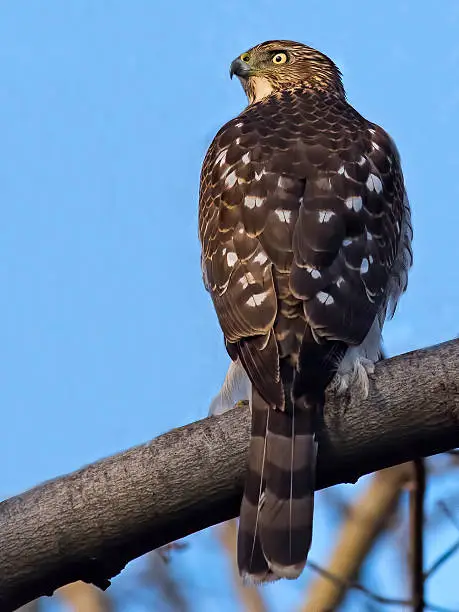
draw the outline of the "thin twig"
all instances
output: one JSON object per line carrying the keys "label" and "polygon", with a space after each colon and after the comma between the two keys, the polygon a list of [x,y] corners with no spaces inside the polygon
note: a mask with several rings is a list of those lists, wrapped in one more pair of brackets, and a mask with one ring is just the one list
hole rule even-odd
{"label": "thin twig", "polygon": [[453,609],[426,603],[425,605],[425,609],[430,611],[431,612],[458,612],[458,609]]}
{"label": "thin twig", "polygon": [[447,505],[445,501],[441,500],[438,503],[438,505],[443,512],[449,519],[455,527],[459,530],[459,522],[458,520],[451,511]]}
{"label": "thin twig", "polygon": [[[426,580],[432,576],[445,562],[459,550],[459,539],[457,539],[445,552],[441,554],[428,570],[424,572],[424,580]],[[442,500],[438,502],[438,506],[441,510],[448,518],[459,531],[459,524],[456,518],[452,513],[448,507],[445,501]]]}
{"label": "thin twig", "polygon": [[[415,604],[412,600],[408,600],[386,597],[374,592],[358,582],[352,581],[344,581],[312,561],[307,560],[307,566],[314,571],[322,575],[342,588],[356,590],[362,593],[370,599],[378,603],[389,606],[396,606],[411,607]],[[424,604],[425,610],[432,612],[458,612],[458,611],[433,604],[426,603]]]}
{"label": "thin twig", "polygon": [[373,592],[363,585],[358,582],[352,581],[345,581],[312,561],[308,561],[307,566],[318,573],[342,588],[358,590],[363,593],[375,602],[387,605],[396,606],[412,606],[412,601],[410,600],[392,598],[386,597]]}
{"label": "thin twig", "polygon": [[445,562],[459,550],[459,539],[441,555],[439,557],[425,573],[424,571],[424,581],[431,577]]}
{"label": "thin twig", "polygon": [[410,492],[410,518],[411,564],[411,582],[413,606],[413,612],[424,612],[425,608],[424,595],[424,574],[423,570],[424,562],[424,504],[426,477],[425,463],[423,458],[413,460],[415,476],[413,485]]}

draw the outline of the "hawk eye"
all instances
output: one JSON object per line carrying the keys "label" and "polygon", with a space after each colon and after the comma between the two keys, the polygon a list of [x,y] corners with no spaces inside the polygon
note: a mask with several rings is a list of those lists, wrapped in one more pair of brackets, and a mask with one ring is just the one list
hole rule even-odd
{"label": "hawk eye", "polygon": [[286,53],[281,52],[275,54],[272,59],[272,62],[279,65],[282,64],[286,63],[288,59],[288,57]]}
{"label": "hawk eye", "polygon": [[248,53],[245,53],[241,55],[240,58],[242,61],[247,63],[249,61],[250,57]]}

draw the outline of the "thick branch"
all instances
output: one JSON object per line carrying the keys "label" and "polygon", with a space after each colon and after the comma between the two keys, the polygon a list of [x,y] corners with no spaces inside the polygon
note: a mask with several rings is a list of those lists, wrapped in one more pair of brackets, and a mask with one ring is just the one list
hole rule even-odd
{"label": "thick branch", "polygon": [[[206,419],[167,433],[148,443],[88,466],[74,473],[48,482],[0,504],[0,611],[7,612],[43,594],[49,594],[62,585],[81,579],[104,588],[128,561],[164,544],[238,515],[249,436],[249,412],[241,408],[221,416]],[[452,341],[435,347],[391,359],[378,365],[367,401],[329,398],[319,439],[318,488],[342,482],[354,482],[362,475],[389,466],[451,449],[459,445],[459,341]]]}

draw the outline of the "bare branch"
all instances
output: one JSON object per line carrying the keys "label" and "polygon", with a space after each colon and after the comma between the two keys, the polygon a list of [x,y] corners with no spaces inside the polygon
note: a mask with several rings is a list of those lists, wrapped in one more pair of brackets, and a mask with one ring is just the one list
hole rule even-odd
{"label": "bare branch", "polygon": [[[307,561],[307,566],[338,587],[343,591],[351,589],[358,590],[366,595],[375,602],[391,606],[410,606],[412,601],[403,599],[386,597],[375,593],[358,582],[352,581],[347,581],[335,575],[328,570],[311,561]],[[319,610],[327,612],[333,610],[333,608],[327,607],[328,608],[323,607],[321,608],[315,608],[315,610]]]}
{"label": "bare branch", "polygon": [[[6,612],[68,583],[83,580],[106,589],[110,578],[120,572],[128,561],[174,540],[237,515],[239,510],[249,437],[249,412],[241,407],[219,417],[209,418],[167,433],[148,443],[90,465],[74,473],[48,482],[0,504],[0,609]],[[378,364],[368,400],[329,397],[319,437],[318,488],[342,482],[355,482],[361,475],[423,456],[446,451],[459,446],[459,341],[452,341],[435,347],[404,355]]]}
{"label": "bare branch", "polygon": [[[352,589],[359,591],[367,596],[370,600],[387,606],[404,607],[404,608],[413,606],[413,602],[409,600],[387,597],[374,592],[363,585],[357,582],[352,581],[346,582],[332,573],[312,561],[308,561],[307,564],[308,567],[339,587],[344,591]],[[425,609],[431,612],[457,612],[453,610],[433,604],[425,603]],[[332,608],[320,608],[321,612],[332,612]],[[320,609],[316,607],[316,612]]]}
{"label": "bare branch", "polygon": [[[322,570],[309,588],[302,612],[314,612],[318,610],[336,610],[343,599],[349,586],[353,584],[366,557],[396,509],[403,487],[413,475],[412,462],[404,464],[378,472],[371,481],[366,489],[355,501],[352,505],[341,529],[330,560],[327,565],[327,575]],[[330,580],[328,574],[333,575],[336,580]]]}
{"label": "bare branch", "polygon": [[425,608],[424,585],[424,502],[426,483],[426,472],[424,458],[418,458],[413,462],[414,468],[414,478],[411,486],[409,503],[410,507],[410,555],[411,577],[411,589],[413,604],[413,612],[424,612]]}
{"label": "bare branch", "polygon": [[424,574],[424,580],[426,580],[432,576],[435,572],[439,570],[441,566],[453,556],[459,549],[459,538],[443,553],[439,556],[429,569]]}

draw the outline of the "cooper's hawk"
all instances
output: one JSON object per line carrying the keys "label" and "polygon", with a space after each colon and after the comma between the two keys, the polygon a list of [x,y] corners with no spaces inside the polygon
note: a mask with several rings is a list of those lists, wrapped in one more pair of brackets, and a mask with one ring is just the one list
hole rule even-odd
{"label": "cooper's hawk", "polygon": [[249,454],[249,467],[241,509],[238,542],[238,562],[241,574],[256,581],[298,577],[304,567],[311,540],[316,454],[315,430],[318,414],[324,404],[324,392],[335,376],[336,387],[368,390],[368,375],[381,351],[381,329],[387,313],[393,313],[400,294],[405,290],[412,260],[410,211],[397,150],[387,132],[364,118],[347,103],[339,69],[327,56],[305,45],[283,40],[266,42],[251,49],[232,62],[229,74],[238,76],[250,102],[247,108],[218,132],[205,157],[201,175],[199,221],[204,282],[211,295],[233,364],[228,374],[226,388],[248,384],[251,389],[252,433]]}

